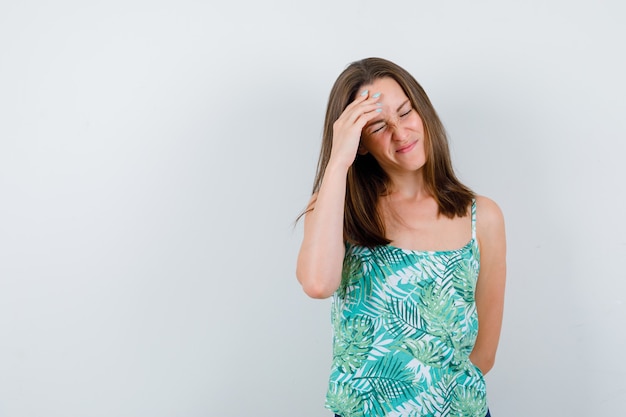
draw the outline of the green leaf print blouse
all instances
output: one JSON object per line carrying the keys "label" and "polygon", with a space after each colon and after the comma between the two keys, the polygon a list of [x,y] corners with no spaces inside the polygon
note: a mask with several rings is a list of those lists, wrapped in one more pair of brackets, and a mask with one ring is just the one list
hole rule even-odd
{"label": "green leaf print blouse", "polygon": [[402,249],[388,245],[370,248],[347,244],[341,286],[334,295],[331,313],[334,336],[333,345],[333,358],[326,407],[343,417],[392,417],[445,416],[484,417],[487,412],[485,383],[480,370],[470,362],[469,357],[477,337],[478,323],[474,294],[479,270],[479,253],[476,235],[476,207],[475,200],[472,204],[472,240],[461,249],[447,251],[415,251]]}

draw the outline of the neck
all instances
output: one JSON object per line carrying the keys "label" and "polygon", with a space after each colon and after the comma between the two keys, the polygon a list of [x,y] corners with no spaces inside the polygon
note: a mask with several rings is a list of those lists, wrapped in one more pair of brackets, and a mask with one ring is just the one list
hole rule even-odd
{"label": "neck", "polygon": [[430,193],[425,184],[422,169],[416,171],[400,174],[390,175],[390,180],[389,195],[392,196],[404,199],[422,199],[430,196]]}

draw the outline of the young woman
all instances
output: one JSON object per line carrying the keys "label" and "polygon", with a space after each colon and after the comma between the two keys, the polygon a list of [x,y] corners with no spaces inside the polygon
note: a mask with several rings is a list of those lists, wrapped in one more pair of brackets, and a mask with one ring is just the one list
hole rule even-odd
{"label": "young woman", "polygon": [[297,276],[306,294],[314,298],[332,297],[333,358],[326,406],[338,416],[450,416],[483,417],[489,414],[483,377],[493,366],[501,328],[505,281],[505,237],[503,216],[497,205],[488,198],[476,195],[456,178],[452,168],[445,131],[425,92],[409,73],[394,63],[378,58],[369,58],[351,64],[340,74],[330,93],[325,122],[321,152],[312,197],[305,213],[304,236],[297,263]]}

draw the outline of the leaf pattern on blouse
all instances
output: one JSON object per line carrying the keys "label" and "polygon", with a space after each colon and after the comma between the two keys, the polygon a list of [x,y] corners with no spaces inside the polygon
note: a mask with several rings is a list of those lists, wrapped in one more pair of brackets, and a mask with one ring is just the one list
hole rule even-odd
{"label": "leaf pattern on blouse", "polygon": [[333,360],[326,402],[326,407],[343,417],[415,417],[420,416],[443,417],[484,417],[487,411],[485,382],[480,370],[468,360],[478,333],[478,321],[474,295],[480,264],[476,232],[476,204],[472,202],[472,240],[462,248],[449,251],[412,251],[390,246],[365,247],[347,244],[341,286],[334,295],[331,313],[333,328]]}

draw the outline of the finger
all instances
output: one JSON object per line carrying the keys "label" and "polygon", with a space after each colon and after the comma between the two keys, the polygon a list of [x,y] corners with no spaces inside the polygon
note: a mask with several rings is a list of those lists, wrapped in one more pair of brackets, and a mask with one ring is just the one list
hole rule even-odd
{"label": "finger", "polygon": [[381,94],[379,93],[370,94],[370,92],[368,89],[364,89],[358,94],[357,95],[353,101],[348,104],[344,110],[352,109],[352,108],[356,107],[361,103],[378,99],[379,98]]}
{"label": "finger", "polygon": [[382,103],[377,99],[373,99],[362,103],[358,106],[353,109],[353,113],[357,114],[358,116],[367,115],[376,116],[382,112]]}
{"label": "finger", "polygon": [[369,106],[366,108],[364,108],[364,111],[360,113],[356,119],[355,118],[354,124],[358,126],[362,129],[371,121],[375,119],[381,115],[382,109],[377,102],[374,106]]}
{"label": "finger", "polygon": [[363,102],[359,103],[355,103],[356,105],[351,108],[346,108],[342,115],[349,121],[353,123],[360,117],[365,114],[375,113],[372,115],[374,116],[379,113],[380,113],[382,104],[376,98],[372,97],[367,100]]}

